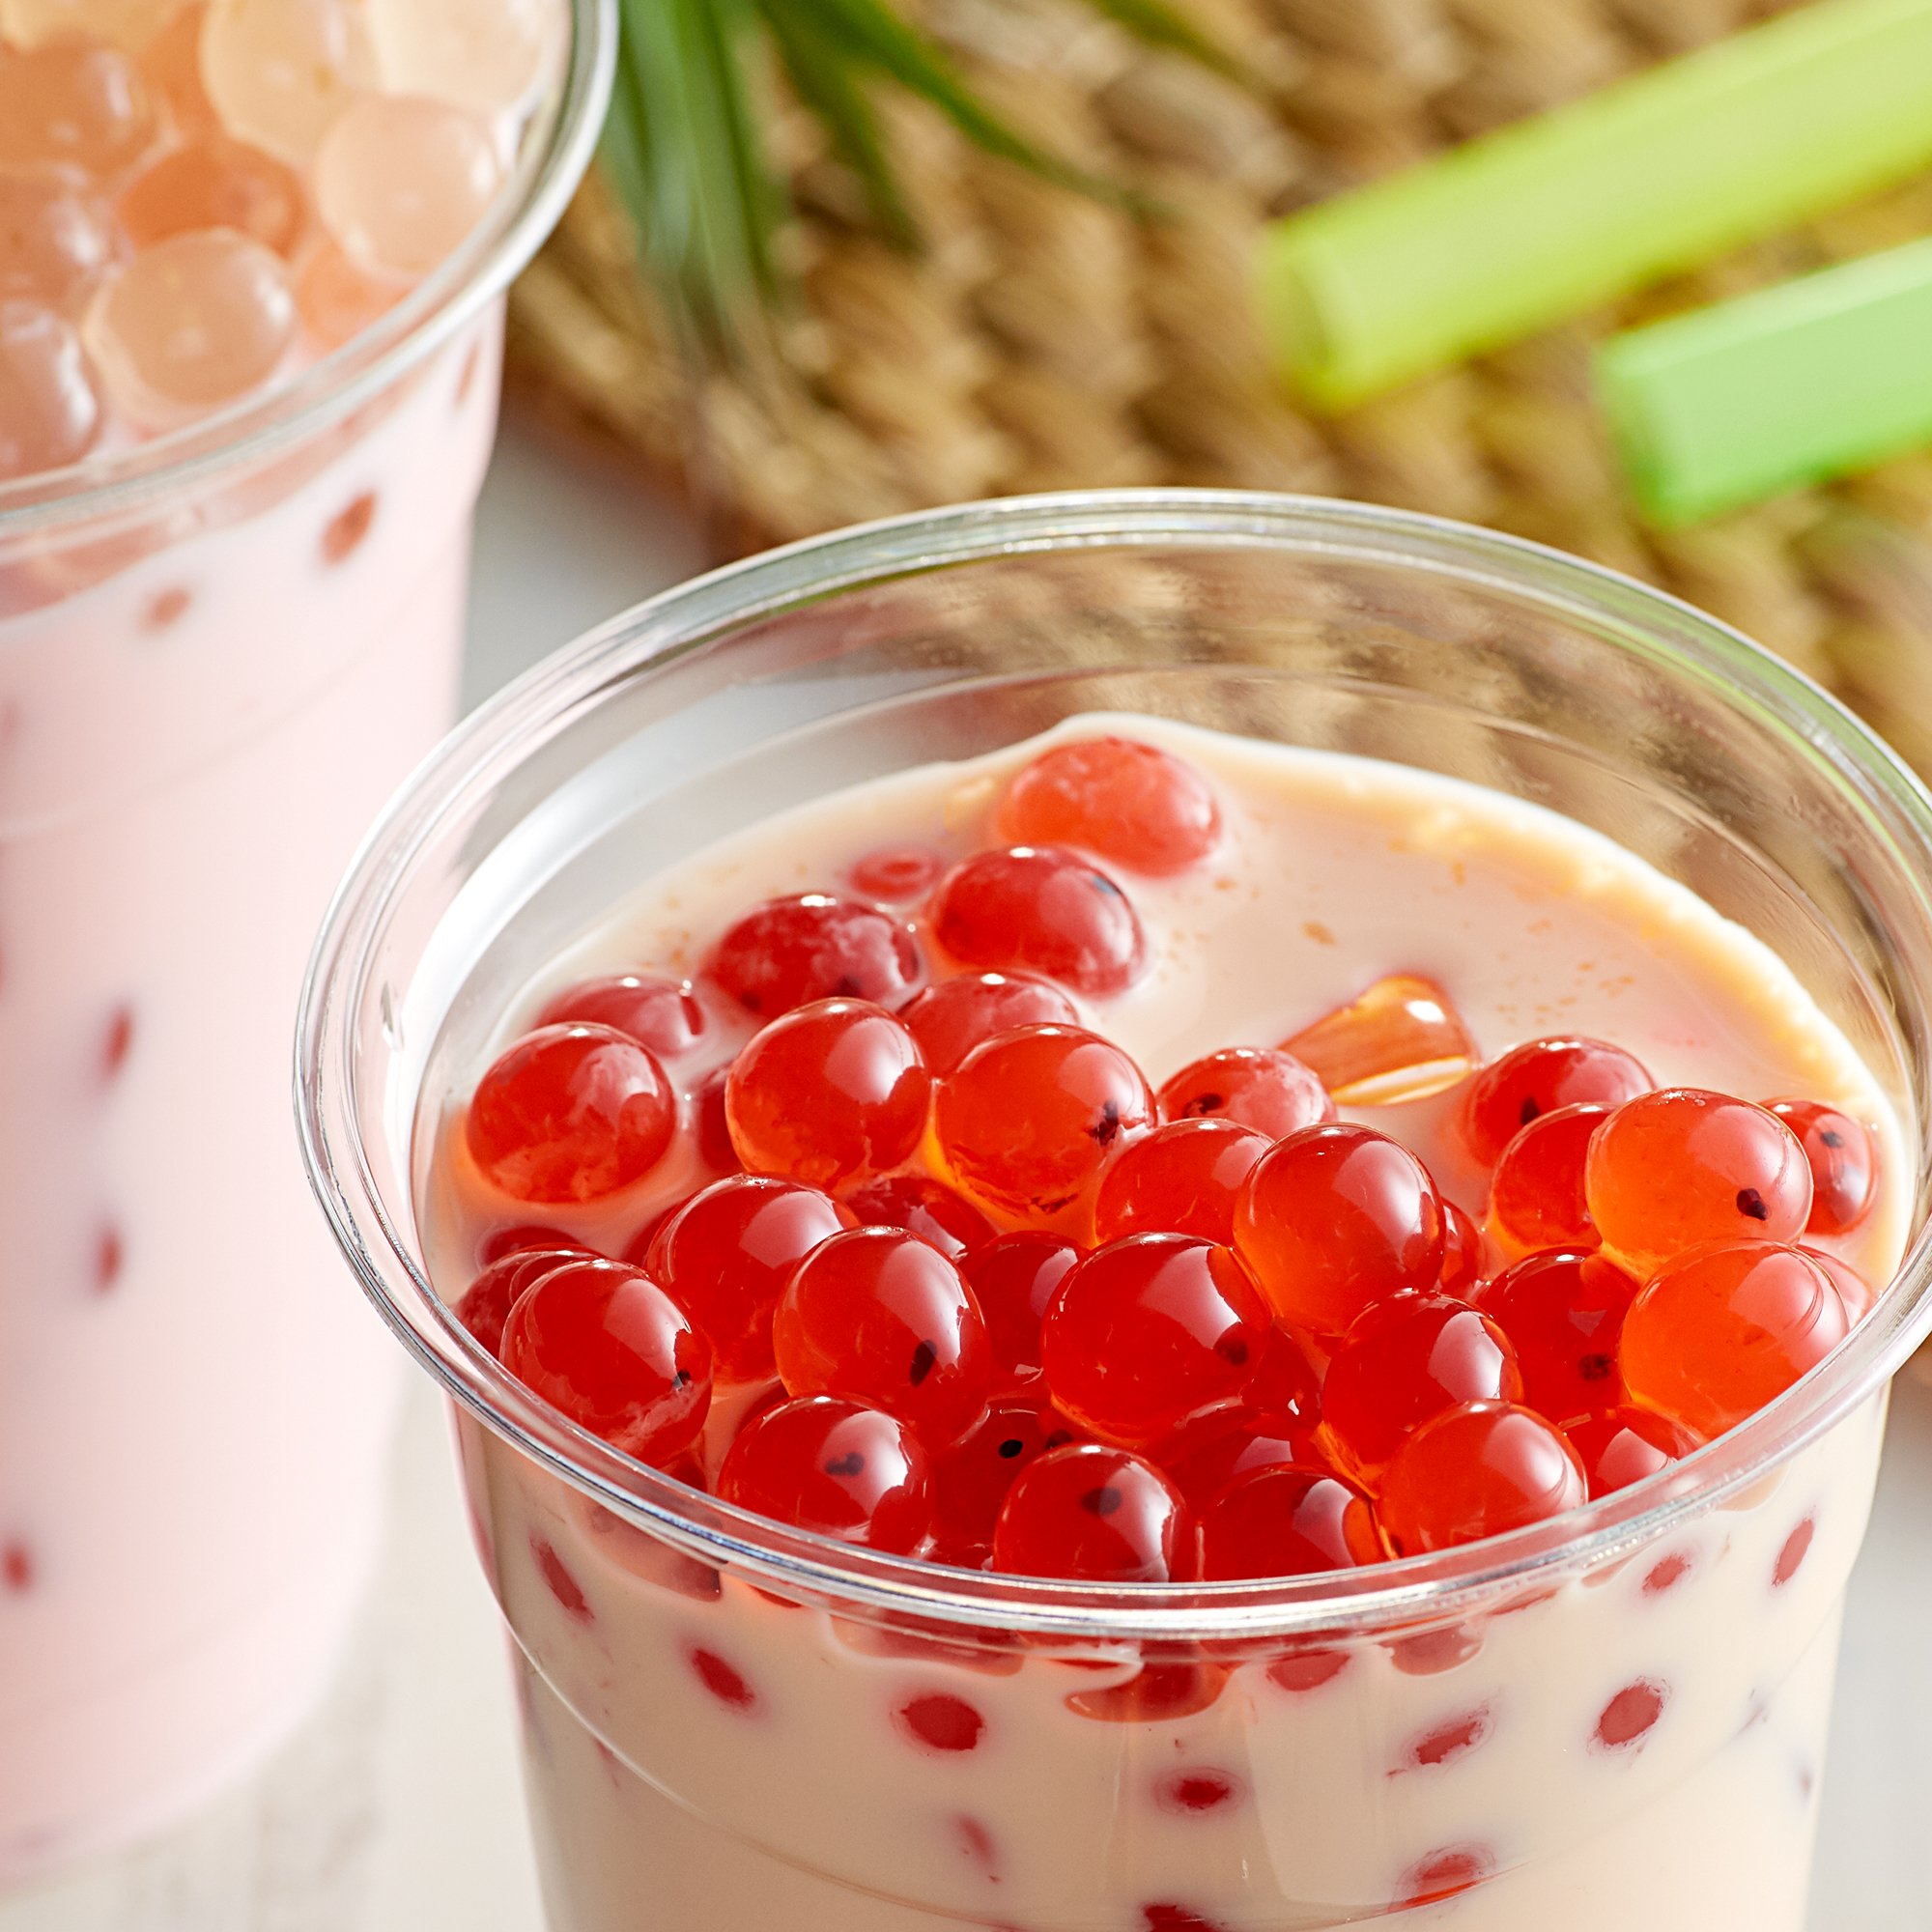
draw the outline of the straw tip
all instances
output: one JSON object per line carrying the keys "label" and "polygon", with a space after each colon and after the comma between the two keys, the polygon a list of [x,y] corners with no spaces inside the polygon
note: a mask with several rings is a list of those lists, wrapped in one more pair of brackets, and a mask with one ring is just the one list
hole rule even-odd
{"label": "straw tip", "polygon": [[1635,501],[1648,520],[1663,528],[1678,527],[1864,469],[1932,440],[1932,243],[1918,242],[1829,269],[1731,301],[1629,331],[1605,343],[1596,355],[1595,380],[1599,403]]}
{"label": "straw tip", "polygon": [[1323,413],[1336,413],[1364,399],[1369,390],[1350,377],[1337,356],[1337,331],[1331,327],[1321,289],[1318,243],[1305,216],[1289,216],[1266,225],[1260,237],[1253,267],[1253,299],[1264,350],[1274,378],[1298,401]]}
{"label": "straw tip", "polygon": [[1643,339],[1647,331],[1639,330],[1610,339],[1596,355],[1592,375],[1597,405],[1630,496],[1644,522],[1662,531],[1676,530],[1733,506],[1717,494],[1686,488],[1682,454],[1671,449],[1671,423],[1654,408],[1644,367],[1651,348]]}

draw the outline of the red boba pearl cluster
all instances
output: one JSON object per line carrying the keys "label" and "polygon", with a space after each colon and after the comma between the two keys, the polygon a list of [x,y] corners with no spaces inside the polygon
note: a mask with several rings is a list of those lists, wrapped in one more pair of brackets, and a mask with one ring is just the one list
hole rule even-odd
{"label": "red boba pearl cluster", "polygon": [[[985,844],[883,847],[833,873],[840,889],[757,903],[716,938],[695,983],[639,972],[560,990],[479,1081],[460,1129],[469,1159],[514,1223],[456,1309],[482,1346],[578,1426],[694,1482],[701,1461],[720,1497],[802,1530],[951,1565],[1113,1584],[1258,1578],[1352,1568],[1512,1532],[1656,1473],[1771,1401],[1834,1349],[1874,1297],[1829,1244],[1868,1214],[1880,1177],[1870,1129],[1832,1105],[1659,1087],[1629,1051],[1594,1038],[1533,1038],[1482,1065],[1446,990],[1403,972],[1290,1035],[1325,1072],[1282,1045],[1227,1044],[1153,1085],[1103,1026],[1105,1007],[1148,973],[1159,942],[1121,876],[1168,883],[1210,864],[1227,832],[1208,778],[1168,751],[1115,736],[1058,744],[1019,771],[986,813]],[[1488,1184],[1479,1214],[1451,1200],[1389,1121],[1459,1078],[1426,1121]],[[590,1255],[524,1206],[617,1212],[637,1203],[622,1262]],[[1375,1094],[1378,1127],[1337,1117]]]}

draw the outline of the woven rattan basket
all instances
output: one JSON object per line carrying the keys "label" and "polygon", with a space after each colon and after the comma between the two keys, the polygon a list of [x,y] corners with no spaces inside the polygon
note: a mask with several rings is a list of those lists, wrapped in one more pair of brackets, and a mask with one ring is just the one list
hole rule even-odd
{"label": "woven rattan basket", "polygon": [[1186,10],[1263,76],[1264,92],[1241,88],[1179,55],[1150,49],[1072,0],[933,0],[920,12],[992,100],[1061,152],[1147,190],[1164,212],[1150,219],[1061,188],[976,150],[923,104],[881,98],[904,187],[928,241],[922,254],[898,252],[866,229],[860,192],[809,120],[770,89],[770,137],[799,207],[786,248],[801,293],[771,362],[727,373],[680,359],[665,319],[637,279],[626,226],[594,178],[516,294],[511,364],[522,398],[633,453],[702,513],[721,552],[742,551],[873,516],[962,498],[1058,487],[1175,483],[1337,493],[1486,523],[1583,554],[1669,587],[1734,623],[1845,695],[1920,766],[1932,770],[1932,453],[1672,535],[1642,528],[1622,490],[1587,388],[1590,345],[1606,330],[1932,232],[1932,179],[1849,209],[1622,306],[1325,421],[1301,412],[1268,380],[1247,296],[1247,264],[1259,223],[1781,10],[1747,0],[1182,0]]}

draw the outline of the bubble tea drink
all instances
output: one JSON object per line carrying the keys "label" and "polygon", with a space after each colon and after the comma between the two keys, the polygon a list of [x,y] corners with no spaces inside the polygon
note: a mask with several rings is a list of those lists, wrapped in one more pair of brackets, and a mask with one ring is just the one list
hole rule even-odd
{"label": "bubble tea drink", "polygon": [[[1523,796],[1386,757],[1075,706],[1059,724],[1003,745],[996,698],[953,722],[995,748],[930,763],[937,717],[869,722],[873,781],[795,799],[618,889],[627,830],[588,867],[580,818],[557,872],[516,853],[541,947],[459,894],[453,944],[494,931],[425,1071],[410,1170],[429,1279],[446,1298],[486,1420],[537,1417],[576,1453],[567,1476],[533,1437],[467,1423],[462,1437],[481,1552],[517,1641],[531,1793],[553,1922],[564,1932],[748,1925],[891,1932],[948,1922],[1045,1932],[1276,1932],[1390,1918],[1495,1931],[1801,1925],[1840,1600],[1869,1504],[1884,1405],[1854,1379],[1831,1415],[1792,1418],[1869,1351],[1897,1350],[1918,1155],[1899,1092],[1767,943],[1628,846]],[[562,902],[590,903],[602,871],[606,908],[568,937]],[[1229,710],[1297,722],[1307,693]],[[801,792],[838,761],[796,749]],[[385,949],[384,997],[412,1006]]]}
{"label": "bubble tea drink", "polygon": [[[390,1378],[313,1240],[286,1129],[286,1042],[308,929],[369,813],[452,715],[471,508],[494,431],[499,293],[581,169],[602,78],[605,38],[596,8],[544,0],[0,0],[0,1885],[156,1823],[262,1752],[312,1700],[345,1634],[376,1541]],[[251,1367],[289,1362],[292,1386],[267,1398]]]}

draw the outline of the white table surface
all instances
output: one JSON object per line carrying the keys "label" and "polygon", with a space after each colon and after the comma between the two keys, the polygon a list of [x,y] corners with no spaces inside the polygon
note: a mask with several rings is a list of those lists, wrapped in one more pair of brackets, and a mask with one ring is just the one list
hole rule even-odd
{"label": "white table surface", "polygon": [[[542,1920],[519,1794],[503,1641],[466,1541],[440,1416],[426,1385],[416,1390],[397,1450],[394,1525],[379,1593],[328,1705],[270,1768],[185,1831],[0,1905],[0,1932],[540,1932]],[[1900,1378],[1873,1529],[1852,1584],[1811,1919],[1813,1932],[1932,1932],[1932,1357]],[[473,699],[582,629],[699,565],[696,543],[670,513],[576,470],[510,431],[486,487],[478,532],[468,695]]]}

